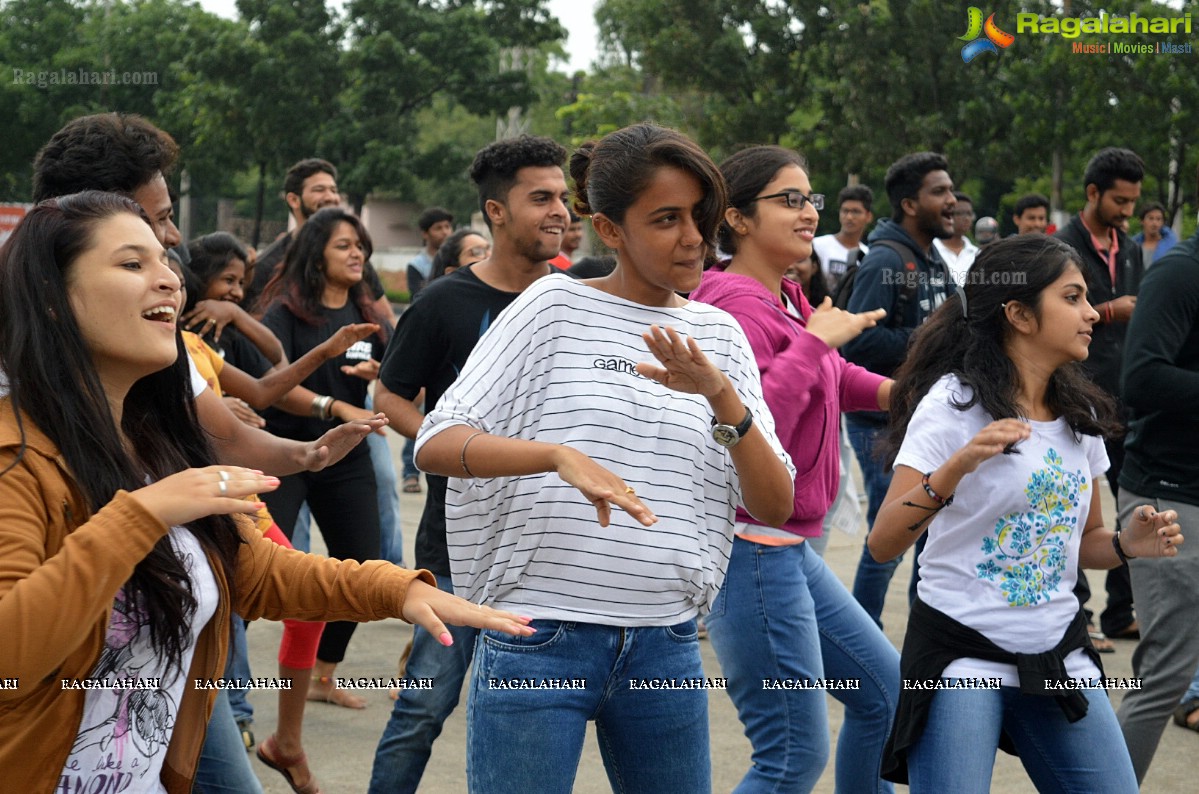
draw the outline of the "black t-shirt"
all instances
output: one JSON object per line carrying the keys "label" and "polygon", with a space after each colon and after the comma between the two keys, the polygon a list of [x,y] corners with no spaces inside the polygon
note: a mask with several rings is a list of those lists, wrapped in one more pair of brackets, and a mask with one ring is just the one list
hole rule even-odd
{"label": "black t-shirt", "polygon": [[205,342],[218,352],[225,362],[234,366],[257,379],[262,377],[271,370],[273,365],[254,344],[237,329],[230,325],[223,330],[219,343],[214,341],[212,332],[203,337]]}
{"label": "black t-shirt", "polygon": [[292,241],[292,233],[289,232],[276,240],[259,255],[255,264],[251,282],[245,286],[245,293],[243,299],[243,305],[249,311],[256,311],[261,308],[256,305],[261,294],[267,284],[274,275]]}
{"label": "black t-shirt", "polygon": [[[519,293],[501,291],[486,284],[474,275],[471,267],[464,267],[429,284],[401,317],[383,358],[379,379],[387,389],[406,399],[414,399],[422,388],[426,389],[425,405],[431,409],[454,381],[480,338],[500,313],[518,297]],[[444,506],[446,478],[428,475],[429,491],[416,538],[416,565],[440,576],[449,576]]]}
{"label": "black t-shirt", "polygon": [[[321,314],[325,322],[314,326],[297,317],[280,302],[273,303],[263,318],[263,323],[278,337],[289,360],[293,362],[328,339],[345,325],[365,322],[361,310],[351,300],[339,309],[323,308]],[[341,373],[340,366],[351,366],[372,358],[379,360],[385,350],[382,342],[377,335],[356,343],[340,355],[324,363],[301,384],[319,395],[327,395],[360,408],[364,408],[369,383],[361,378]],[[304,441],[316,440],[332,427],[333,423],[309,417],[300,417],[269,407],[263,414],[270,432],[282,437]],[[349,455],[368,454],[366,444],[360,444]]]}

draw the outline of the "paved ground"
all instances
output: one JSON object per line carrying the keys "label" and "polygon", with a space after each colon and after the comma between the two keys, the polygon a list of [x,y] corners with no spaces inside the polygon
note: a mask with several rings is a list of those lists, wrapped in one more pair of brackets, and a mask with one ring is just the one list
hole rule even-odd
{"label": "paved ground", "polygon": [[[376,744],[391,709],[386,691],[368,692],[369,706],[365,711],[351,711],[324,704],[310,704],[305,721],[305,742],[310,760],[326,794],[352,794],[366,790]],[[714,792],[731,792],[749,764],[750,748],[727,694],[712,692],[709,703]],[[398,621],[362,625],[356,633],[339,673],[353,676],[386,677],[394,674],[397,658],[412,630]],[[1199,789],[1192,760],[1199,749],[1199,735],[1168,725],[1153,766],[1142,790],[1146,792],[1193,792]],[[465,692],[462,704],[449,721],[435,747],[421,790],[430,794],[462,794],[465,790]],[[281,624],[260,621],[249,631],[252,666],[255,676],[274,675]],[[884,617],[888,637],[899,647],[907,615],[906,592],[911,566],[906,560],[894,578]],[[851,583],[860,552],[861,538],[838,533],[831,539],[825,558],[844,583]],[[584,750],[574,791],[578,794],[610,792],[592,731]],[[1017,759],[999,753],[991,790],[998,792],[1034,792]],[[275,700],[269,693],[253,693],[250,698],[256,710],[256,734],[260,740],[270,733],[275,719]],[[424,495],[402,495],[403,531],[409,560]],[[1117,652],[1103,657],[1108,675],[1131,676],[1132,641],[1117,642]],[[281,776],[255,760],[251,761],[268,794],[286,794],[289,790]],[[711,645],[702,641],[703,665],[710,676],[721,674]],[[841,706],[830,698],[830,721],[834,741],[841,722]],[[822,794],[834,792],[831,762],[816,790]],[[1102,577],[1091,575],[1097,599],[1102,597]],[[400,446],[394,433],[391,438],[398,470]],[[1113,516],[1110,500],[1106,500],[1105,516]]]}

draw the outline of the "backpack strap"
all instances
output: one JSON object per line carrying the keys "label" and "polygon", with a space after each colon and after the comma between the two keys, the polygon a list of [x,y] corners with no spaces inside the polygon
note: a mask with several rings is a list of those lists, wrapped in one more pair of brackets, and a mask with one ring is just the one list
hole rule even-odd
{"label": "backpack strap", "polygon": [[917,280],[915,275],[918,268],[916,252],[909,246],[901,242],[884,238],[871,243],[872,247],[880,246],[893,251],[899,255],[904,265],[901,272],[903,281],[900,294],[892,310],[889,314],[887,321],[888,327],[897,327],[901,325],[907,306],[917,300]]}

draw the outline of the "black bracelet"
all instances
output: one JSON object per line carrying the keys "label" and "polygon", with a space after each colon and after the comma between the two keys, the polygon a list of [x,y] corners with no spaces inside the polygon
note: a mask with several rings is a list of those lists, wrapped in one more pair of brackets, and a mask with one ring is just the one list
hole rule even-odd
{"label": "black bracelet", "polygon": [[1131,559],[1135,559],[1135,557],[1126,554],[1122,548],[1120,541],[1121,530],[1116,530],[1112,537],[1112,544],[1115,551],[1122,564],[1126,564]]}

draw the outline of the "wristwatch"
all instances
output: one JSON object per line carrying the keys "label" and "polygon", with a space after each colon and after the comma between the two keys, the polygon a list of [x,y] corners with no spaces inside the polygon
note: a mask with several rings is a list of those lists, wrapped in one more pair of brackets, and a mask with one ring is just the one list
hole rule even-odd
{"label": "wristwatch", "polygon": [[736,426],[718,423],[714,416],[712,420],[712,434],[715,441],[718,445],[729,448],[738,444],[752,426],[753,420],[751,411],[747,408],[743,420]]}

